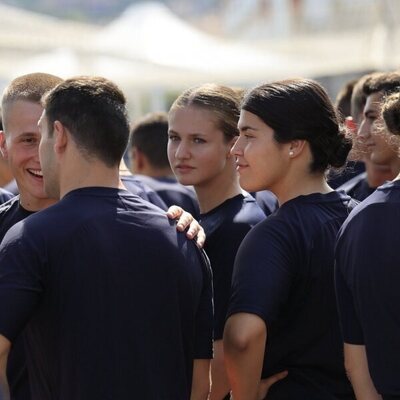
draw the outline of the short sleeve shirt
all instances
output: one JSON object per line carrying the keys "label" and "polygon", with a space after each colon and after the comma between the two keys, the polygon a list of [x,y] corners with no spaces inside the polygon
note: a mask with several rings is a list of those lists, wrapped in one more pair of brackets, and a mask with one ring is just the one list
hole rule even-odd
{"label": "short sleeve shirt", "polygon": [[283,370],[289,370],[289,375],[279,385],[283,393],[296,382],[306,389],[308,398],[352,398],[352,391],[344,371],[341,340],[334,293],[334,246],[336,234],[349,212],[350,204],[354,202],[347,195],[333,191],[327,194],[318,193],[297,197],[285,203],[273,214],[252,229],[241,244],[236,258],[232,283],[232,292],[227,316],[242,312],[256,314],[266,323],[268,335],[262,375],[265,378]]}
{"label": "short sleeve shirt", "polygon": [[0,248],[0,332],[12,342],[25,327],[24,336],[27,352],[29,375],[33,399],[47,400],[128,398],[159,399],[161,392],[165,399],[185,399],[189,397],[194,358],[212,358],[212,303],[210,274],[196,245],[179,233],[160,209],[127,192],[109,188],[82,188],[69,193],[58,203],[14,225],[7,233]]}
{"label": "short sleeve shirt", "polygon": [[222,339],[231,286],[232,273],[235,257],[240,244],[249,230],[259,222],[265,219],[265,216],[255,201],[253,197],[248,194],[240,194],[232,198],[228,199],[217,207],[210,211],[200,216],[200,221],[205,231],[207,239],[204,248],[210,260],[211,266],[213,273],[214,299],[214,338],[217,340]]}
{"label": "short sleeve shirt", "polygon": [[336,265],[335,272],[337,296],[344,339],[345,343],[365,345],[367,354],[370,373],[375,386],[382,395],[400,396],[400,381],[399,377],[400,365],[400,323],[399,316],[400,294],[399,286],[400,278],[400,255],[399,251],[400,241],[400,181],[394,181],[381,186],[370,196],[356,207],[344,224],[339,233],[336,249]]}

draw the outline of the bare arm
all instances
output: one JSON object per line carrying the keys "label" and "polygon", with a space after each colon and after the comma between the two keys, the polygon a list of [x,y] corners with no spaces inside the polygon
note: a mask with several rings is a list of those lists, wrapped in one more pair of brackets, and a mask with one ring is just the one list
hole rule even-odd
{"label": "bare arm", "polygon": [[267,333],[267,329],[263,320],[255,314],[239,313],[229,317],[226,323],[224,333],[224,344],[225,362],[234,400],[257,400],[264,356]]}
{"label": "bare arm", "polygon": [[9,400],[10,398],[9,390],[6,373],[7,361],[8,355],[11,345],[10,341],[6,338],[0,334],[0,400]]}
{"label": "bare arm", "polygon": [[195,238],[197,244],[199,248],[203,247],[205,240],[205,233],[203,229],[196,219],[195,221],[193,216],[178,206],[171,206],[167,212],[167,216],[171,219],[177,219],[177,229],[182,232],[188,228],[186,235],[189,239]]}
{"label": "bare arm", "polygon": [[346,371],[353,387],[357,400],[381,400],[382,398],[377,392],[371,378],[369,371],[365,347],[364,345],[357,345],[344,343],[344,347],[345,365]]}
{"label": "bare arm", "polygon": [[230,392],[230,387],[226,370],[224,359],[223,340],[214,341],[214,357],[211,362],[211,383],[212,381],[210,400],[221,400]]}
{"label": "bare arm", "polygon": [[193,372],[192,387],[190,400],[207,400],[210,392],[210,360],[206,359],[194,359]]}

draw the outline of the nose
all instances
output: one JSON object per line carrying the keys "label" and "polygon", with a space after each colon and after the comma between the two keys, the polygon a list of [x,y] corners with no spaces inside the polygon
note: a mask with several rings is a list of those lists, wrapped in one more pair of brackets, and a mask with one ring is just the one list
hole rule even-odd
{"label": "nose", "polygon": [[366,118],[363,118],[359,126],[357,133],[357,138],[360,140],[364,141],[370,137],[370,128],[367,122]]}
{"label": "nose", "polygon": [[178,144],[175,151],[175,155],[176,159],[181,159],[179,160],[191,158],[190,157],[190,147],[188,143],[185,142],[187,141],[181,140]]}
{"label": "nose", "polygon": [[230,151],[233,156],[242,156],[243,154],[243,138],[242,138],[239,136],[235,143],[233,145]]}

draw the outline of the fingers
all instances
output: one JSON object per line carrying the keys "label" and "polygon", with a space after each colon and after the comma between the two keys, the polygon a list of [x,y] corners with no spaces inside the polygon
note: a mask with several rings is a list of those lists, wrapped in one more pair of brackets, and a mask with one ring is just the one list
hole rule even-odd
{"label": "fingers", "polygon": [[196,243],[199,248],[202,248],[204,245],[206,237],[203,229],[197,221],[196,221],[191,214],[183,210],[181,207],[173,205],[169,208],[167,212],[167,216],[171,219],[177,219],[177,230],[181,232],[188,228],[186,234],[187,238],[192,239],[196,238]]}
{"label": "fingers", "polygon": [[282,379],[283,379],[288,375],[288,371],[282,371],[267,378],[260,381],[257,399],[261,400],[265,399],[271,386],[275,383]]}
{"label": "fingers", "polygon": [[[188,238],[193,239],[191,238],[196,238],[196,243],[199,248],[203,248],[206,238],[205,232],[203,228],[198,224],[196,220],[195,219],[191,225],[191,226],[195,223],[197,223],[197,226],[196,231],[193,231],[193,234],[190,236],[187,235]],[[190,230],[189,228],[188,235]]]}
{"label": "fingers", "polygon": [[282,371],[265,379],[265,381],[268,381],[269,385],[270,386],[271,386],[278,381],[285,378],[288,374],[288,371]]}
{"label": "fingers", "polygon": [[167,212],[167,216],[171,219],[176,219],[180,217],[184,211],[181,207],[174,205],[170,207],[169,208]]}

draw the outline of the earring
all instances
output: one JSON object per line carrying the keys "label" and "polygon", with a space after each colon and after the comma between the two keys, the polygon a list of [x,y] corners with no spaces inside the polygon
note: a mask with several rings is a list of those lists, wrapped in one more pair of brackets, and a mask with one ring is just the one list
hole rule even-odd
{"label": "earring", "polygon": [[289,156],[293,156],[294,154],[293,150],[292,152],[291,150],[289,153]]}

